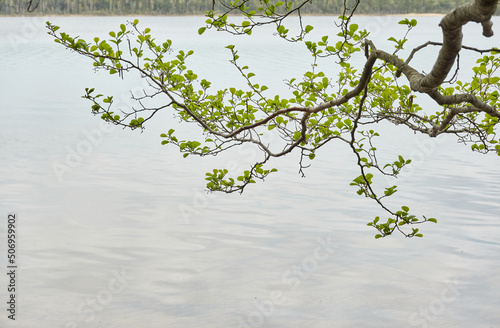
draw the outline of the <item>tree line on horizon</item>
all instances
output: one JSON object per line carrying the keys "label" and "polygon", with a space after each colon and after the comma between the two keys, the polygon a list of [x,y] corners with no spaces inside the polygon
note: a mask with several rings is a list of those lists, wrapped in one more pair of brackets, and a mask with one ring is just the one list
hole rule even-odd
{"label": "tree line on horizon", "polygon": [[[30,14],[43,15],[200,15],[207,11],[212,9],[212,1],[208,0],[40,0],[36,11]],[[457,6],[469,2],[468,0],[363,0],[355,12],[359,14],[395,14],[418,13],[447,13]],[[300,11],[304,14],[341,14],[344,7],[344,0],[314,0]],[[17,0],[0,0],[0,15],[26,15],[25,1]],[[257,8],[262,0],[251,0],[251,6]],[[216,10],[221,8],[216,5]]]}

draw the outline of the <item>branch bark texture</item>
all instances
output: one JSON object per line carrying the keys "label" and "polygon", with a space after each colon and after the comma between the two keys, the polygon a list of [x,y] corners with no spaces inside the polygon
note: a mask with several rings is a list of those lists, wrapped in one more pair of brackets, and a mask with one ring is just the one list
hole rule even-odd
{"label": "branch bark texture", "polygon": [[462,28],[466,23],[471,22],[481,23],[483,27],[483,35],[487,37],[493,36],[491,17],[495,12],[497,8],[498,0],[475,0],[475,1],[458,7],[442,19],[440,24],[443,34],[443,45],[440,51],[437,59],[431,72],[412,86],[417,91],[426,92],[442,84],[452,67],[458,54],[462,47]]}

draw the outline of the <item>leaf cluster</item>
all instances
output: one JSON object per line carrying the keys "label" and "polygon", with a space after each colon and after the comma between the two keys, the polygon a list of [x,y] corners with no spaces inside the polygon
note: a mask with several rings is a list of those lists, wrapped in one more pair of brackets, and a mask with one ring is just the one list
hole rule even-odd
{"label": "leaf cluster", "polygon": [[[138,20],[122,24],[105,39],[97,37],[91,42],[59,32],[60,28],[47,22],[49,33],[59,44],[92,60],[95,69],[123,77],[128,72],[138,72],[150,87],[140,95],[131,95],[137,106],[130,108],[115,108],[113,97],[95,93],[94,88],[87,88],[83,97],[91,102],[92,113],[113,124],[132,129],[141,129],[160,110],[170,110],[182,122],[200,127],[201,137],[194,141],[183,138],[173,129],[161,134],[162,144],[177,147],[183,155],[213,156],[237,146],[248,145],[257,148],[263,157],[236,175],[226,169],[214,169],[206,174],[207,189],[211,191],[242,192],[248,185],[264,179],[278,170],[268,167],[270,158],[282,157],[294,151],[300,153],[299,172],[303,175],[320,150],[334,140],[344,144],[351,149],[361,173],[350,182],[359,194],[376,202],[389,217],[382,224],[379,216],[367,224],[377,230],[376,238],[386,237],[397,231],[408,237],[422,237],[420,230],[410,226],[438,220],[412,214],[406,204],[396,210],[387,205],[386,198],[395,196],[399,188],[392,181],[382,188],[376,177],[397,178],[412,161],[400,155],[389,161],[380,161],[376,139],[384,132],[376,124],[383,122],[400,125],[432,137],[447,134],[456,135],[461,142],[472,144],[472,150],[480,152],[494,151],[500,155],[500,140],[497,136],[500,79],[497,72],[500,65],[500,51],[496,48],[487,50],[465,49],[482,53],[472,70],[474,74],[471,82],[451,81],[430,89],[418,88],[418,82],[425,77],[410,65],[412,59],[422,48],[440,44],[429,42],[414,49],[405,61],[398,54],[405,46],[409,32],[417,26],[417,20],[403,19],[398,23],[408,28],[402,38],[390,37],[396,49],[391,53],[380,50],[368,39],[370,33],[351,22],[352,14],[361,2],[357,1],[337,19],[338,32],[334,35],[325,35],[316,40],[307,37],[314,27],[300,23],[300,33],[292,36],[284,23],[291,14],[299,16],[310,1],[299,2],[262,0],[255,9],[248,0],[235,0],[224,5],[224,11],[208,10],[206,24],[198,29],[199,35],[211,28],[235,34],[249,35],[261,25],[275,24],[276,37],[302,45],[311,55],[311,68],[299,76],[286,81],[290,95],[274,95],[243,60],[234,44],[226,46],[232,64],[246,87],[238,88],[231,86],[214,91],[211,82],[190,69],[187,61],[195,52],[180,50],[174,53],[171,40],[156,41],[149,28],[140,29]],[[329,76],[319,69],[318,62],[333,59],[338,63],[338,76]],[[424,109],[419,103],[421,93],[435,101],[435,105]],[[148,101],[161,96],[168,100],[161,106],[148,105]],[[363,67],[354,66],[352,57],[367,59]],[[265,136],[271,132],[279,142],[267,143]],[[244,14],[233,18],[232,13]]]}

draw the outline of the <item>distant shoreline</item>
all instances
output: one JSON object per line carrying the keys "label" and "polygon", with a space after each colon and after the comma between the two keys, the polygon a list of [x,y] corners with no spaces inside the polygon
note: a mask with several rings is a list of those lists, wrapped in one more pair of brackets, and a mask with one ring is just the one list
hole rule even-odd
{"label": "distant shoreline", "polygon": [[[128,17],[132,16],[143,17],[206,17],[203,15],[174,15],[162,14],[158,15],[148,14],[125,14],[121,15],[93,14],[72,14],[68,15],[48,14],[46,15],[33,13],[29,15],[4,15],[0,14],[0,18],[9,17]],[[396,16],[421,17],[442,17],[447,14],[435,13],[401,13],[399,14],[356,14],[353,16],[364,17],[370,17],[391,16],[398,17]],[[306,14],[302,15],[306,17],[317,16],[328,16],[337,17],[341,14]]]}
{"label": "distant shoreline", "polygon": [[446,15],[447,14],[435,13],[403,13],[401,14],[382,14],[378,15],[364,14],[356,14],[353,16],[364,16],[368,17],[373,16],[403,16],[422,17],[442,17]]}

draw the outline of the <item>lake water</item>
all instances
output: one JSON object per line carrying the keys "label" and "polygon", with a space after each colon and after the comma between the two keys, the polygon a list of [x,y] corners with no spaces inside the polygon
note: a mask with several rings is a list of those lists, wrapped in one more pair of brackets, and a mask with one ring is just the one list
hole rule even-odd
{"label": "lake water", "polygon": [[[358,174],[351,152],[345,146],[332,144],[319,152],[305,178],[299,177],[296,154],[273,162],[280,171],[239,195],[205,194],[204,172],[229,165],[244,169],[257,157],[251,148],[243,148],[216,158],[183,158],[175,148],[160,145],[159,134],[174,126],[185,135],[198,135],[194,126],[178,127],[170,112],[162,113],[143,133],[107,126],[91,115],[89,103],[80,98],[87,86],[126,102],[128,90],[141,90],[142,82],[134,78],[122,80],[103,73],[93,73],[90,62],[56,45],[44,31],[45,18],[0,18],[0,128],[1,304],[7,305],[6,219],[9,212],[17,213],[19,254],[17,318],[15,325],[2,309],[0,321],[2,327],[178,327],[498,327],[500,323],[500,218],[500,170],[497,156],[473,154],[468,146],[458,145],[453,138],[427,139],[398,127],[383,128],[384,156],[402,155],[415,160],[398,185],[397,204],[407,205],[418,213],[438,218],[439,223],[422,225],[424,239],[406,239],[399,235],[377,241],[373,238],[375,231],[365,225],[376,215],[385,215],[369,200],[359,197],[349,183]],[[309,54],[277,39],[268,31],[257,32],[255,37],[232,38],[212,31],[200,38],[196,32],[204,17],[142,17],[140,25],[151,27],[157,38],[172,38],[176,49],[195,49],[191,63],[200,77],[211,77],[216,87],[242,84],[231,69],[226,44],[237,44],[241,57],[275,92],[289,92],[280,81],[300,74],[311,66]],[[50,21],[70,33],[85,37],[104,36],[128,18],[51,17]],[[373,30],[372,39],[379,48],[392,47],[385,41],[391,33],[401,37],[405,33],[397,23],[402,17],[359,17],[358,23]],[[430,39],[440,41],[439,17],[424,17],[410,36],[409,49]],[[468,24],[464,43],[480,48],[498,45],[498,35],[489,40],[479,36],[479,26]],[[330,17],[306,17],[317,25],[317,35],[336,33]],[[420,70],[428,71],[437,49],[428,49],[413,60]],[[473,55],[463,55],[462,70],[466,72]],[[324,67],[333,74],[335,65]]]}

